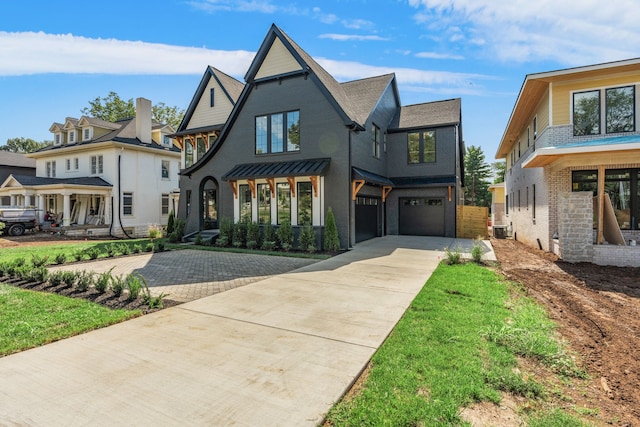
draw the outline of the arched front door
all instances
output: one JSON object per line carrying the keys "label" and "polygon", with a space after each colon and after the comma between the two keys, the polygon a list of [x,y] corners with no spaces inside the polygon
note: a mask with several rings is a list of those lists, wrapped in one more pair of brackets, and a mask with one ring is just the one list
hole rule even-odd
{"label": "arched front door", "polygon": [[218,229],[218,212],[217,203],[218,185],[216,180],[211,177],[207,177],[202,182],[200,188],[200,227],[205,230],[210,229]]}

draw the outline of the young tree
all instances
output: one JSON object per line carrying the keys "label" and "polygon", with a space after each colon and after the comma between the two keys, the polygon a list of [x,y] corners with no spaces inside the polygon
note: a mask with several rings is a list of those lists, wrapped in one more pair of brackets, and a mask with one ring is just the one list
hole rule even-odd
{"label": "young tree", "polygon": [[51,144],[51,141],[38,142],[32,139],[20,137],[18,138],[12,138],[7,140],[6,145],[0,146],[0,150],[17,153],[30,153],[34,152]]}
{"label": "young tree", "polygon": [[489,206],[491,202],[490,192],[488,191],[489,183],[489,179],[492,175],[491,168],[485,161],[485,156],[481,148],[473,145],[469,147],[465,156],[465,204],[476,206]]}
{"label": "young tree", "polygon": [[506,167],[506,162],[504,161],[493,162],[492,167],[494,174],[494,184],[501,183],[505,181]]}
{"label": "young tree", "polygon": [[[135,107],[134,100],[130,99],[126,101],[120,98],[118,94],[112,91],[107,96],[102,98],[98,97],[88,103],[90,106],[81,110],[81,113],[110,122],[114,122],[135,117]],[[177,107],[171,107],[161,102],[157,104],[152,106],[152,115],[155,120],[161,123],[171,125],[176,131],[185,112]]]}

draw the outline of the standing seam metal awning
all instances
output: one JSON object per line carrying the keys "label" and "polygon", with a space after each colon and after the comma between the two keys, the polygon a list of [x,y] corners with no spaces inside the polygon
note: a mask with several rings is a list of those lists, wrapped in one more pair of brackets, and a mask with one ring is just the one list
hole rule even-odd
{"label": "standing seam metal awning", "polygon": [[245,179],[300,176],[313,176],[324,175],[330,163],[330,159],[325,158],[321,159],[313,159],[283,162],[259,163],[250,163],[237,165],[221,177],[224,181],[231,181]]}

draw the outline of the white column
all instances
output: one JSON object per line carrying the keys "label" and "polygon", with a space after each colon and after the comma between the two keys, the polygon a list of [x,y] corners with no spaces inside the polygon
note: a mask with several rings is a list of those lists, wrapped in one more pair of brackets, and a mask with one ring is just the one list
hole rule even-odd
{"label": "white column", "polygon": [[63,210],[63,226],[67,227],[70,226],[71,207],[70,200],[70,195],[68,194],[64,194],[63,197],[64,197]]}
{"label": "white column", "polygon": [[25,207],[30,206],[32,206],[32,195],[30,194],[25,194],[25,204],[24,202]]}
{"label": "white column", "polygon": [[16,206],[17,204],[16,199],[16,195],[11,195],[10,198],[10,205],[12,206]]}
{"label": "white column", "polygon": [[41,225],[44,221],[45,208],[44,205],[44,196],[41,194],[37,194],[36,197],[36,204],[38,211],[38,218]]}
{"label": "white column", "polygon": [[109,194],[105,194],[104,197],[104,224],[108,225],[112,223],[111,212],[111,195]]}

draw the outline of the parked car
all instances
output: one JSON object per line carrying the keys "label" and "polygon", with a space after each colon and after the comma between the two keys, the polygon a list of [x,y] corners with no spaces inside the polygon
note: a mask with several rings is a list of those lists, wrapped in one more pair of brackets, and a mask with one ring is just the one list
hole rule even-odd
{"label": "parked car", "polygon": [[4,223],[5,227],[3,231],[6,234],[13,236],[19,236],[25,233],[26,230],[33,230],[37,225],[37,214],[35,208],[21,207],[17,207],[13,206],[9,207],[5,206],[5,207],[0,206],[0,222]]}

